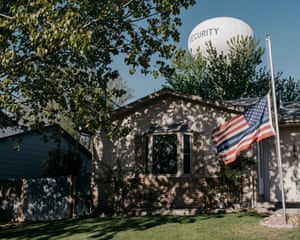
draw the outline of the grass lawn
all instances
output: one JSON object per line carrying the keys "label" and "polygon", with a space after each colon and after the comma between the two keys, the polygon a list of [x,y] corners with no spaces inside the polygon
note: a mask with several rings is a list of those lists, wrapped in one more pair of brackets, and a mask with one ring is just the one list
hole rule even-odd
{"label": "grass lawn", "polygon": [[259,223],[264,217],[252,212],[244,212],[240,213],[211,215],[185,216],[161,216],[133,217],[123,218],[119,217],[107,218],[93,218],[78,220],[71,220],[55,221],[43,223],[30,223],[0,226],[0,239],[27,239],[36,240],[65,239],[80,240],[85,239],[118,240],[197,240],[195,239],[214,240],[218,239],[230,240],[255,239],[259,240],[270,239],[274,240],[295,239],[300,240],[300,227],[296,227],[291,229],[282,229],[263,227]]}

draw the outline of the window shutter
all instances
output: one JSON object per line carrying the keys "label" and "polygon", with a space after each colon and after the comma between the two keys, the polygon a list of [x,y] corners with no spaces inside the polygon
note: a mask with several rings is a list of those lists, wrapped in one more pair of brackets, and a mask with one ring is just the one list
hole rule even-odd
{"label": "window shutter", "polygon": [[148,137],[144,135],[136,135],[134,139],[135,149],[135,174],[146,173],[148,172],[147,165],[148,165],[147,160],[148,150],[147,152],[148,146]]}
{"label": "window shutter", "polygon": [[202,134],[199,132],[194,132],[193,135],[193,146],[192,148],[194,160],[192,164],[193,175],[194,174],[199,175],[199,176],[203,174],[204,166],[204,148],[203,150],[204,139],[203,134]]}

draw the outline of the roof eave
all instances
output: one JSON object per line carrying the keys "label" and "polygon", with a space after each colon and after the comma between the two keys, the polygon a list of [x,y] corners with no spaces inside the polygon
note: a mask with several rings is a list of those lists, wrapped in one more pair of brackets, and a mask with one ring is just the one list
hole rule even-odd
{"label": "roof eave", "polygon": [[116,116],[119,116],[131,112],[140,107],[142,107],[150,103],[155,100],[159,100],[160,98],[164,98],[168,96],[171,96],[190,101],[195,102],[201,103],[211,107],[216,108],[235,113],[242,113],[244,110],[244,108],[240,106],[235,106],[231,104],[225,103],[219,101],[215,101],[202,98],[203,97],[193,95],[189,95],[172,90],[170,89],[164,88],[147,96],[146,96],[126,105],[116,110]]}

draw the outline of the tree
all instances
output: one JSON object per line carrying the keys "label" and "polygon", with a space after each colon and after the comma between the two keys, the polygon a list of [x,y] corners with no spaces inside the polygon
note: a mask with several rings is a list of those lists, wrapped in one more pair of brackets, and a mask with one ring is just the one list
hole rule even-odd
{"label": "tree", "polygon": [[234,99],[248,96],[250,86],[256,79],[256,71],[257,67],[262,61],[261,59],[264,52],[263,48],[258,47],[259,42],[250,37],[241,38],[237,37],[238,38],[232,38],[228,43],[230,49],[228,54],[226,55],[222,53],[218,54],[214,47],[210,43],[208,50],[209,55],[207,59],[208,65],[208,69],[207,80],[212,87],[213,85],[216,91],[212,91],[214,98],[221,99]]}
{"label": "tree", "polygon": [[177,53],[172,60],[174,71],[170,76],[166,77],[167,85],[164,87],[170,87],[175,90],[194,95],[197,95],[205,97],[209,97],[206,91],[210,89],[208,88],[206,80],[205,82],[206,76],[206,62],[200,54],[195,56],[193,56],[181,49],[177,51]]}
{"label": "tree", "polygon": [[[300,99],[300,84],[299,80],[295,80],[294,78],[290,76],[287,78],[283,76],[283,72],[277,72],[274,76],[275,85],[275,89],[278,101],[286,102],[295,101],[299,101]],[[269,86],[271,82],[270,75],[269,71],[266,70],[266,67],[262,68],[260,68],[257,72],[257,76],[255,81],[249,84],[253,84],[253,87],[250,88],[249,96],[252,97],[257,96],[261,96],[267,92],[270,88]]]}
{"label": "tree", "polygon": [[113,107],[119,107],[125,103],[128,100],[133,97],[133,89],[129,88],[126,81],[121,77],[116,78],[118,79],[109,80],[108,83],[107,87],[108,91],[113,91],[114,89],[118,89],[121,91],[123,91],[123,94],[120,94],[120,95],[113,98],[112,100],[112,104],[116,106]]}
{"label": "tree", "polygon": [[[191,5],[195,4],[195,0],[175,0],[169,1],[151,0],[113,0],[109,1],[75,0],[20,0],[0,1],[0,47],[1,51],[0,60],[0,109],[13,118],[22,126],[39,127],[51,123],[60,121],[61,116],[65,116],[70,119],[78,131],[92,133],[104,131],[113,132],[114,128],[111,120],[113,112],[113,108],[110,102],[112,98],[121,96],[124,92],[120,89],[113,88],[108,90],[108,82],[112,79],[117,79],[119,75],[117,69],[112,69],[111,64],[115,56],[123,57],[126,64],[130,66],[132,74],[139,68],[143,74],[152,73],[156,75],[160,72],[168,75],[171,70],[170,66],[160,59],[170,59],[175,50],[175,46],[169,42],[179,42],[179,34],[177,27],[182,24],[179,16],[181,8],[187,8]],[[151,66],[153,56],[158,57],[156,62],[157,70]]]}
{"label": "tree", "polygon": [[175,71],[171,76],[166,78],[167,82],[171,88],[188,93],[199,95],[206,98],[226,100],[249,96],[256,87],[257,85],[261,84],[264,90],[268,89],[267,83],[263,80],[257,82],[257,74],[256,70],[258,65],[262,62],[261,58],[264,52],[262,48],[258,46],[259,42],[250,37],[238,37],[236,38],[232,38],[228,43],[230,50],[227,54],[217,52],[216,48],[209,42],[207,45],[207,56],[202,56],[200,52],[195,56],[192,56],[188,53],[178,51],[176,58],[173,58],[173,64]]}
{"label": "tree", "polygon": [[[119,107],[132,97],[133,90],[132,89],[128,87],[127,83],[123,78],[119,77],[117,79],[109,80],[107,86],[107,90],[105,91],[114,91],[114,89],[118,89],[118,91],[123,91],[123,94],[122,94],[117,97],[118,96],[113,96],[111,100],[111,107],[114,108]],[[67,118],[67,117],[63,115],[61,116],[60,117],[60,126],[66,131],[75,139],[88,149],[91,147],[90,142],[93,133],[84,133],[76,131],[75,126],[71,119]]]}
{"label": "tree", "polygon": [[[265,95],[270,90],[270,74],[265,67],[260,67],[264,50],[257,45],[260,43],[252,38],[247,37],[245,38],[233,38],[228,42],[230,49],[228,54],[218,53],[209,41],[207,45],[207,57],[202,56],[200,52],[194,56],[182,50],[178,50],[176,55],[172,60],[173,67],[175,70],[170,76],[166,77],[167,87],[189,94],[198,95],[207,98],[217,100],[228,100],[237,99],[243,97],[257,97]],[[300,82],[291,77],[284,78],[282,72],[278,72],[274,77],[275,79],[276,91],[278,98],[285,102],[292,101],[300,99]]]}
{"label": "tree", "polygon": [[278,100],[279,98],[282,102],[299,101],[300,101],[300,84],[299,79],[297,82],[293,77],[289,76],[288,78],[283,78],[282,76],[282,72],[281,72],[276,75],[279,76],[275,79],[276,91],[278,95]]}

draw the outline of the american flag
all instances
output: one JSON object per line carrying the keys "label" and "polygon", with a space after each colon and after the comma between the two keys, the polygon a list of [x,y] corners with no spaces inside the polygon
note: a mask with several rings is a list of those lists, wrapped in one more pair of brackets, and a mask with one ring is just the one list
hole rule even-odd
{"label": "american flag", "polygon": [[225,164],[229,164],[235,160],[240,152],[249,148],[252,143],[258,142],[275,134],[270,115],[270,111],[269,96],[267,95],[259,100],[257,103],[249,108],[242,114],[232,118],[225,122],[224,124],[213,130],[212,135],[212,140],[216,146],[219,157],[223,160]]}

